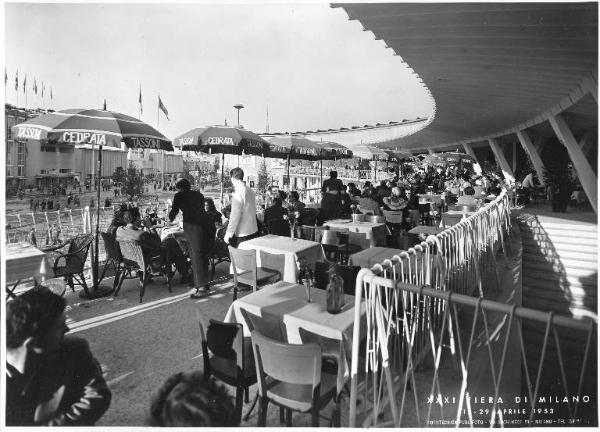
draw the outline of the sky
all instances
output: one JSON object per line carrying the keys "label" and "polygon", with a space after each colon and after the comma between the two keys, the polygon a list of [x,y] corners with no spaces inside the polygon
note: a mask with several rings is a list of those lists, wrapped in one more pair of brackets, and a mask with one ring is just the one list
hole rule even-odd
{"label": "sky", "polygon": [[[268,118],[270,132],[286,132],[347,127],[426,117],[431,113],[432,104],[417,77],[407,65],[370,32],[364,31],[358,21],[350,21],[342,8],[331,8],[328,3],[227,4],[117,3],[94,4],[80,3],[5,3],[4,17],[6,70],[8,77],[5,93],[7,102],[25,106],[22,82],[27,73],[27,106],[57,109],[80,108],[101,108],[105,99],[109,110],[139,117],[139,94],[141,85],[143,113],[141,117],[171,139],[193,128],[216,124],[237,124],[236,104],[242,104],[240,123],[254,132],[265,132]],[[157,108],[159,95],[169,113],[169,121]],[[18,95],[14,88],[16,70],[20,78]],[[39,88],[36,96],[32,90],[34,77]],[[46,88],[44,99],[40,98],[42,80]],[[52,86],[53,101],[48,98]]]}

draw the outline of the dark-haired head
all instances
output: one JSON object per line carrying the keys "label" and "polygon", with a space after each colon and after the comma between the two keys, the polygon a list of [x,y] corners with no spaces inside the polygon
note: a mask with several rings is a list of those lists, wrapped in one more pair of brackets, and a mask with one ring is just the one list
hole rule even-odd
{"label": "dark-haired head", "polygon": [[339,176],[338,175],[337,171],[330,171],[330,177],[333,179],[335,179]]}
{"label": "dark-haired head", "polygon": [[216,211],[216,207],[212,198],[205,198],[205,206],[207,207],[207,211]]}
{"label": "dark-haired head", "polygon": [[201,372],[184,373],[180,372],[169,377],[153,397],[151,404],[151,415],[150,422],[152,426],[175,427],[234,427],[239,425],[239,420],[235,413],[235,408],[232,398],[224,386],[216,382],[213,378],[205,379]]}
{"label": "dark-haired head", "polygon": [[37,287],[26,292],[14,299],[6,303],[6,339],[7,349],[14,349],[20,347],[30,337],[43,340],[47,333],[64,311],[66,306],[66,302],[64,298],[54,293],[47,288],[43,287]]}
{"label": "dark-haired head", "polygon": [[176,189],[179,189],[183,191],[187,191],[191,189],[191,185],[189,181],[188,180],[184,178],[181,178],[177,180],[175,184]]}
{"label": "dark-haired head", "polygon": [[473,187],[469,186],[464,189],[464,194],[467,195],[475,195],[475,191]]}
{"label": "dark-haired head", "polygon": [[235,168],[233,168],[230,172],[230,176],[232,179],[236,179],[242,181],[244,177],[244,172],[241,168],[237,167]]}

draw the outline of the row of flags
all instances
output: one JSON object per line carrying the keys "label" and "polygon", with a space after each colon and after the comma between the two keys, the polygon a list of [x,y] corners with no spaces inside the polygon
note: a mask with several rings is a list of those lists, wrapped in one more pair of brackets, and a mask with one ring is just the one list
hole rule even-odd
{"label": "row of flags", "polygon": [[[45,84],[44,81],[41,81],[41,87],[38,87],[37,81],[35,76],[32,87],[32,91],[37,95],[39,90],[41,94],[42,99],[47,88]],[[27,75],[26,73],[23,79],[22,84],[23,93],[26,93],[27,85]],[[18,71],[17,69],[15,76],[15,91],[18,91],[19,87],[19,82]],[[8,77],[7,72],[5,67],[5,88],[8,82]],[[50,95],[50,99],[53,99],[53,91],[52,87],[49,87]]]}
{"label": "row of flags", "polygon": [[[32,86],[32,91],[37,95],[39,90],[42,98],[44,97],[44,94],[47,88],[44,82],[41,80],[41,87],[38,87],[37,81],[35,77]],[[169,120],[169,113],[159,94],[158,97],[158,109],[163,112],[167,119]],[[141,86],[140,84],[139,91],[139,100],[138,98],[140,117],[143,113],[142,94]],[[24,78],[22,83],[23,93],[26,93],[27,85],[27,75],[25,74]],[[18,71],[17,69],[15,76],[15,90],[18,91],[19,87],[19,82]],[[8,80],[8,75],[5,67],[5,87],[7,86]],[[53,99],[53,91],[52,87],[49,87],[50,95],[50,99]],[[106,110],[106,101],[105,99],[103,108]]]}
{"label": "row of flags", "polygon": [[[168,111],[161,99],[160,95],[158,95],[158,109],[162,111],[168,120],[170,120]],[[139,96],[138,100],[139,104],[139,108],[140,118],[143,113],[142,93],[141,86],[140,84],[139,91]]]}

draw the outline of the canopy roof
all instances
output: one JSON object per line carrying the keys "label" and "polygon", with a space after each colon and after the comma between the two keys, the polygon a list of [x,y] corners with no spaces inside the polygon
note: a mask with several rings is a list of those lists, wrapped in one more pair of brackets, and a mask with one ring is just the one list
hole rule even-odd
{"label": "canopy roof", "polygon": [[344,9],[351,20],[357,20],[405,61],[423,81],[435,101],[435,112],[430,125],[410,136],[378,144],[382,147],[396,147],[414,150],[441,146],[455,147],[459,144],[482,141],[490,137],[505,135],[515,128],[536,127],[544,122],[547,113],[565,112],[573,129],[584,128],[597,121],[597,103],[588,95],[591,88],[597,98],[598,27],[597,3],[528,3],[424,3],[332,4]]}

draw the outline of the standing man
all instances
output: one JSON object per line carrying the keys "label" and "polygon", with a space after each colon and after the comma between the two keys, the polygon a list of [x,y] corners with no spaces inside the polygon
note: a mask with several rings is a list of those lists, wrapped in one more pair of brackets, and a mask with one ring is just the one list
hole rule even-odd
{"label": "standing man", "polygon": [[187,239],[188,243],[192,269],[195,292],[191,294],[191,298],[199,298],[201,295],[209,292],[208,263],[208,258],[214,247],[216,229],[212,219],[205,211],[204,200],[203,194],[198,191],[192,191],[190,183],[187,179],[178,179],[175,185],[177,192],[174,197],[172,207],[169,213],[169,218],[172,223],[180,209],[183,214],[183,229]]}
{"label": "standing man", "polygon": [[243,181],[244,172],[241,168],[237,167],[230,171],[231,180],[234,187],[234,191],[231,200],[231,212],[224,241],[236,247],[243,242],[259,236],[258,227],[256,217],[256,203],[255,194]]}
{"label": "standing man", "polygon": [[65,299],[43,287],[33,289],[6,303],[6,426],[93,426],[109,407],[111,399],[111,393],[103,377],[101,367],[91,352],[87,340],[63,335],[70,330],[65,321]]}

